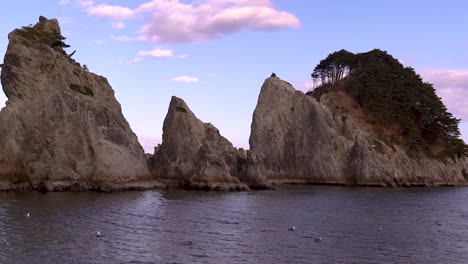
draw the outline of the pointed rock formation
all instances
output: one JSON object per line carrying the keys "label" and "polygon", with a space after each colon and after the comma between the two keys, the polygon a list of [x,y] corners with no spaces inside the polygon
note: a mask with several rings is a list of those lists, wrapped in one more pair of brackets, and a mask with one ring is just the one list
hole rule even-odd
{"label": "pointed rock formation", "polygon": [[467,185],[466,175],[468,164],[467,159],[441,161],[424,157],[411,158],[398,146],[388,146],[370,133],[364,128],[360,127],[338,102],[337,98],[331,94],[324,94],[319,102],[314,98],[294,89],[290,84],[273,76],[264,82],[253,117],[250,140],[250,151],[247,166],[247,173],[241,179],[245,181],[269,183],[307,183],[385,186],[436,185]]}
{"label": "pointed rock formation", "polygon": [[152,175],[162,182],[168,185],[174,185],[192,189],[217,190],[250,190],[247,185],[239,181],[238,176],[246,156],[244,151],[235,149],[227,139],[220,135],[219,130],[210,123],[204,123],[195,116],[182,99],[173,96],[171,100],[167,116],[164,121],[163,130],[163,140],[161,145],[157,147],[154,154],[148,161],[149,167]]}
{"label": "pointed rock formation", "polygon": [[62,48],[67,46],[63,42],[57,20],[40,17],[40,21],[34,26],[15,30],[8,35],[9,43],[2,68],[1,82],[8,101],[0,113],[0,190],[21,189],[41,189],[50,191],[71,190],[109,190],[151,188],[161,185],[155,181],[147,181],[150,176],[143,150],[122,113],[120,105],[116,100],[113,91],[106,78],[90,73],[69,57]]}

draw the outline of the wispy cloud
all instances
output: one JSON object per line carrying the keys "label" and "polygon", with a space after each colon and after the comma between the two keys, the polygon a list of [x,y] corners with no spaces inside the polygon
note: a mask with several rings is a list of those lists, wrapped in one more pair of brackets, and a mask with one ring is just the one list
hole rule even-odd
{"label": "wispy cloud", "polygon": [[124,35],[116,36],[112,35],[109,37],[113,40],[119,41],[122,42],[126,42],[134,40],[135,39],[129,36]]}
{"label": "wispy cloud", "polygon": [[59,0],[58,3],[60,6],[64,6],[69,4],[70,2],[70,0]]}
{"label": "wispy cloud", "polygon": [[[188,55],[186,54],[174,54],[174,52],[170,49],[158,48],[156,48],[152,50],[140,50],[135,58],[127,62],[129,63],[133,63],[141,61],[145,58],[161,59],[172,58],[184,59],[188,57]],[[125,38],[125,37],[121,37],[121,41],[127,40]],[[118,37],[114,37],[115,40]]]}
{"label": "wispy cloud", "polygon": [[176,77],[172,79],[173,82],[184,83],[198,83],[199,81],[199,79],[195,77],[192,77],[184,75],[185,76],[182,76]]}
{"label": "wispy cloud", "polygon": [[82,7],[85,8],[92,7],[94,4],[94,2],[90,0],[77,0],[77,4]]}
{"label": "wispy cloud", "polygon": [[122,29],[125,28],[126,25],[124,25],[126,24],[120,21],[112,23],[112,28],[118,29]]}
{"label": "wispy cloud", "polygon": [[179,43],[198,42],[216,38],[220,38],[227,34],[243,30],[264,30],[269,31],[300,27],[300,21],[296,16],[288,12],[277,10],[269,0],[194,0],[190,2],[178,0],[151,0],[133,9],[123,6],[101,4],[97,5],[92,1],[78,0],[80,5],[89,15],[117,21],[134,18],[138,21],[143,21],[139,31],[141,40],[163,43]]}
{"label": "wispy cloud", "polygon": [[140,57],[136,57],[131,60],[127,61],[127,64],[131,64],[139,62],[143,60],[144,59]]}
{"label": "wispy cloud", "polygon": [[456,117],[461,118],[466,122],[468,121],[468,70],[433,69],[421,71],[421,75],[425,81],[432,83],[438,94],[446,105],[449,111],[453,113]]}
{"label": "wispy cloud", "polygon": [[90,4],[86,11],[89,15],[96,16],[101,18],[114,19],[118,20],[127,19],[133,16],[134,15],[134,11],[128,8],[120,6],[110,5],[100,4],[96,6],[93,5],[95,4]]}
{"label": "wispy cloud", "polygon": [[146,51],[140,51],[139,50],[138,55],[142,57],[160,58],[165,58],[172,57],[173,55],[173,51],[169,49],[165,49],[157,48],[152,50]]}

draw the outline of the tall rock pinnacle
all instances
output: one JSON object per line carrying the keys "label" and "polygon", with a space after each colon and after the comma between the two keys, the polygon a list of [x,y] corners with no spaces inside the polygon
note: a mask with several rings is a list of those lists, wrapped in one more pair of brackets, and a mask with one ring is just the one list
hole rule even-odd
{"label": "tall rock pinnacle", "polygon": [[57,20],[41,17],[36,25],[15,30],[8,35],[9,43],[4,60],[1,76],[1,82],[8,101],[0,113],[0,189],[88,190],[107,190],[137,188],[150,188],[158,185],[157,181],[148,181],[149,174],[143,150],[122,113],[121,108],[107,79],[92,73],[81,66],[67,55],[63,48],[67,46],[63,41]]}

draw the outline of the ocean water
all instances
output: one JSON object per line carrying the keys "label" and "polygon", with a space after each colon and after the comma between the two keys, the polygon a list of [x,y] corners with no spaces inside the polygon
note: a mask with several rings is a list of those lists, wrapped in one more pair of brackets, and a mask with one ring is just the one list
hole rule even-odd
{"label": "ocean water", "polygon": [[[468,188],[401,188],[396,189],[378,188],[314,186],[279,186],[278,190],[232,193],[173,190],[112,193],[0,193],[0,263],[228,263],[468,263]],[[295,231],[287,230],[294,225]]]}

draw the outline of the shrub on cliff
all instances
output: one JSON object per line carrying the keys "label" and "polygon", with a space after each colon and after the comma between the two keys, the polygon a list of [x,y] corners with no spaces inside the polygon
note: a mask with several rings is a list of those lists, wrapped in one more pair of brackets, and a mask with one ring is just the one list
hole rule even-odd
{"label": "shrub on cliff", "polygon": [[[402,143],[412,150],[419,151],[425,151],[443,157],[459,157],[468,155],[468,147],[460,138],[460,132],[458,126],[460,119],[455,118],[447,109],[436,93],[432,84],[424,82],[412,67],[404,67],[401,63],[386,52],[376,49],[365,53],[354,54],[345,50],[340,50],[329,55],[316,66],[311,76],[317,88],[315,93],[322,93],[331,87],[339,87],[343,90],[361,106],[364,111],[373,117],[372,122],[395,131],[404,139]],[[430,149],[443,149],[435,153]]]}
{"label": "shrub on cliff", "polygon": [[55,49],[59,50],[63,50],[63,48],[71,47],[63,41],[67,39],[59,33],[61,32],[55,31],[48,31],[42,30],[32,26],[24,26],[18,32],[24,37],[49,46]]}

